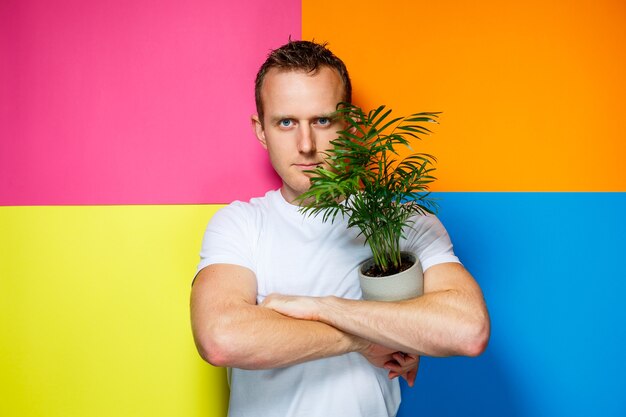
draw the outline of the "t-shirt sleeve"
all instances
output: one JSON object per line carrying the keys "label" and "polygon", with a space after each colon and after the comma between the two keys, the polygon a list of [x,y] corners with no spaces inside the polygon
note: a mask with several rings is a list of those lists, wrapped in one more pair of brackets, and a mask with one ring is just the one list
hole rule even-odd
{"label": "t-shirt sleeve", "polygon": [[417,216],[413,218],[413,226],[406,231],[405,250],[411,251],[417,255],[422,265],[423,270],[425,271],[432,266],[440,263],[453,262],[460,263],[460,261],[454,253],[452,243],[448,234],[443,225],[435,215],[424,215],[422,216]]}
{"label": "t-shirt sleeve", "polygon": [[230,205],[219,210],[211,219],[204,233],[200,255],[200,261],[197,267],[196,275],[202,269],[212,264],[224,263],[238,265],[245,267],[254,271],[251,246],[252,242],[249,224],[250,214],[246,208],[242,203],[235,202]]}

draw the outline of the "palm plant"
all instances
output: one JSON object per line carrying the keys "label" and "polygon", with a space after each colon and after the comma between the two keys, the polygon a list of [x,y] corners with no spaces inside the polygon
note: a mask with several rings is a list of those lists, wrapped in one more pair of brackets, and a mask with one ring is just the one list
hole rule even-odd
{"label": "palm plant", "polygon": [[339,213],[348,218],[348,227],[357,227],[364,236],[371,249],[375,265],[383,276],[399,272],[402,262],[400,242],[404,229],[411,226],[411,215],[433,213],[437,206],[429,194],[428,185],[436,179],[432,176],[434,156],[422,153],[412,153],[400,159],[398,150],[401,146],[411,150],[409,138],[420,139],[421,136],[432,132],[420,123],[437,123],[438,113],[418,113],[405,117],[391,117],[391,111],[382,106],[365,114],[360,107],[341,102],[333,116],[345,120],[345,128],[338,132],[339,137],[331,142],[332,147],[325,153],[327,167],[321,166],[312,171],[311,188],[298,198],[302,212],[311,215],[323,214],[323,221],[334,220]]}

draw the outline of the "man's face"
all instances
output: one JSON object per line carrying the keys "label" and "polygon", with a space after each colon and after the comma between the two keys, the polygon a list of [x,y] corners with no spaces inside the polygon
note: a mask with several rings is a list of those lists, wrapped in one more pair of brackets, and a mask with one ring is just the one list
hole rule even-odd
{"label": "man's face", "polygon": [[271,163],[283,182],[281,191],[285,199],[291,202],[310,187],[310,174],[304,172],[322,164],[324,157],[323,153],[331,146],[329,142],[337,137],[337,131],[342,129],[340,121],[333,120],[331,116],[344,95],[344,86],[337,71],[328,67],[323,67],[313,75],[300,71],[280,71],[274,68],[266,74],[261,91],[261,96],[265,113],[263,127],[256,116],[254,118],[256,135],[263,146],[268,150]]}

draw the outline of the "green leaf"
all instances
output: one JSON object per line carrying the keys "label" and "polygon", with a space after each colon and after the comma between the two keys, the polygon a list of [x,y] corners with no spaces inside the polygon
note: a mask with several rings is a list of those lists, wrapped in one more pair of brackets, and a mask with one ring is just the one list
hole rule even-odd
{"label": "green leaf", "polygon": [[303,213],[314,216],[321,215],[323,221],[335,221],[339,215],[348,219],[348,227],[356,227],[371,249],[376,265],[384,270],[400,263],[400,239],[404,232],[412,223],[412,216],[433,213],[438,207],[429,194],[428,187],[435,179],[433,175],[435,158],[431,155],[414,152],[398,161],[399,147],[407,147],[412,150],[416,140],[432,132],[421,123],[435,123],[439,113],[417,113],[405,118],[392,116],[392,110],[380,106],[366,114],[359,107],[346,103],[340,103],[333,117],[344,119],[346,128],[338,132],[338,137],[330,142],[331,148],[323,154],[329,169],[319,167],[311,171],[311,187],[297,199]]}

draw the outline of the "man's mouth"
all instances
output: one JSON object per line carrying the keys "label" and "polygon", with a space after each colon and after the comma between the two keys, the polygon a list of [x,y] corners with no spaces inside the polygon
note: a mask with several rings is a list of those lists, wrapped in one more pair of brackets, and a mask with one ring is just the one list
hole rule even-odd
{"label": "man's mouth", "polygon": [[319,166],[321,166],[321,163],[302,163],[298,164],[293,164],[297,167],[304,170],[312,170]]}

